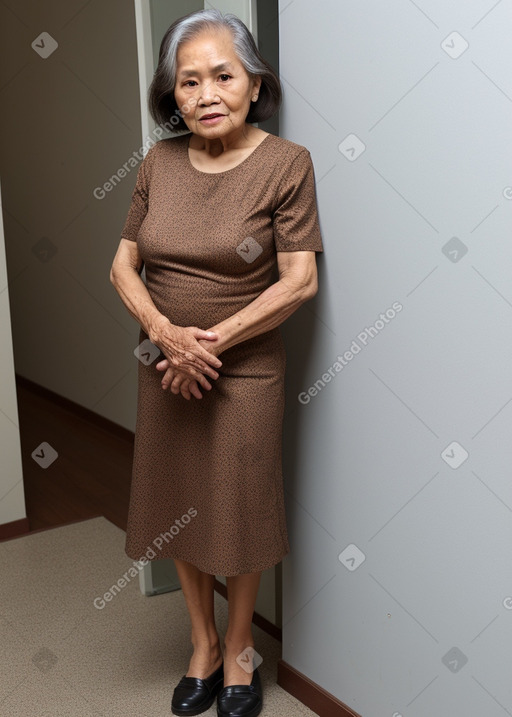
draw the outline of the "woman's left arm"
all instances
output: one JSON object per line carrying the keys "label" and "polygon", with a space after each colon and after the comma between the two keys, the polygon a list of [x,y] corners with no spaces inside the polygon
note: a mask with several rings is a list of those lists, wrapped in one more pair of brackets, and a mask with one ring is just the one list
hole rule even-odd
{"label": "woman's left arm", "polygon": [[[279,251],[277,257],[279,279],[264,291],[253,301],[230,317],[208,329],[218,334],[218,338],[207,342],[209,351],[217,356],[228,348],[253,337],[276,328],[298,308],[317,293],[317,272],[315,251]],[[161,382],[164,389],[171,387],[171,391],[176,394],[181,391],[186,398],[190,398],[190,390],[195,397],[200,397],[200,393],[186,376],[169,367],[165,360],[156,365],[158,370],[167,370]]]}
{"label": "woman's left arm", "polygon": [[208,342],[208,346],[214,350],[217,344],[222,351],[253,337],[276,328],[302,304],[313,297],[317,292],[317,273],[315,251],[291,251],[289,252],[277,252],[277,261],[279,280],[269,287],[247,306],[209,330],[215,331],[220,337],[216,340]]}

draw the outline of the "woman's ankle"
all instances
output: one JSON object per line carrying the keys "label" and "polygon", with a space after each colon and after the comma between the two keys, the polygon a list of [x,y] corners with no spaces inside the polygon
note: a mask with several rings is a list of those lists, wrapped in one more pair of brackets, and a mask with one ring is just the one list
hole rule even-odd
{"label": "woman's ankle", "polygon": [[245,639],[228,639],[230,638],[224,640],[224,653],[231,656],[234,655],[236,656],[241,653],[248,648],[255,648],[255,644],[254,640],[252,636]]}
{"label": "woman's ankle", "polygon": [[213,634],[209,636],[196,637],[192,636],[191,641],[194,650],[214,651],[222,646],[218,634]]}

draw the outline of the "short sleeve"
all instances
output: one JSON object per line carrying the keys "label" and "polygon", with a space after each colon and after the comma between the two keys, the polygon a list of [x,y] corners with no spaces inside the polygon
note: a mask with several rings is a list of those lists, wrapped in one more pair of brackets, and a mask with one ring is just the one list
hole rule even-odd
{"label": "short sleeve", "polygon": [[143,159],[138,171],[136,182],[131,198],[131,202],[125,223],[120,237],[132,241],[136,241],[138,232],[147,213],[148,209],[149,183],[150,185],[151,168],[153,160],[153,151],[154,147],[151,148]]}
{"label": "short sleeve", "polygon": [[304,147],[291,163],[289,170],[279,185],[273,216],[274,242],[277,251],[302,251],[309,250],[323,252],[323,247],[319,223],[313,163],[309,151]]}

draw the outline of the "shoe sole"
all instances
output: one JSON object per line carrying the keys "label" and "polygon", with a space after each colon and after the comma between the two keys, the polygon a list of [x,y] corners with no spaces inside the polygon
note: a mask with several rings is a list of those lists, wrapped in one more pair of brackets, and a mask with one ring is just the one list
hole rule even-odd
{"label": "shoe sole", "polygon": [[[243,714],[243,717],[256,717],[261,713],[263,706],[261,703],[259,706],[257,706],[250,711]],[[217,717],[230,717],[230,714],[217,709]]]}
{"label": "shoe sole", "polygon": [[171,706],[171,713],[180,717],[194,717],[208,710],[212,705],[216,698],[216,695],[215,695],[201,706],[197,706],[192,710],[177,710]]}

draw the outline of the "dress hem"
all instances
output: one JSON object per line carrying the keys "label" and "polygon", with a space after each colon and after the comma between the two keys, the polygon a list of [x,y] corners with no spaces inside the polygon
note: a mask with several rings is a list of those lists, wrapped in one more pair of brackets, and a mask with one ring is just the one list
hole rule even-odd
{"label": "dress hem", "polygon": [[263,562],[256,566],[250,566],[247,570],[246,568],[233,572],[234,571],[225,572],[221,569],[213,571],[210,566],[182,554],[181,555],[175,554],[173,555],[165,554],[161,550],[158,555],[153,558],[148,558],[143,554],[137,553],[138,557],[134,557],[135,553],[128,552],[125,547],[125,552],[128,557],[135,561],[145,560],[149,563],[155,560],[166,559],[175,559],[182,560],[190,563],[196,567],[201,571],[211,575],[228,577],[256,572],[261,572],[271,568],[280,563],[286,555],[290,554],[290,548],[286,549],[280,553],[280,557],[272,558]]}

